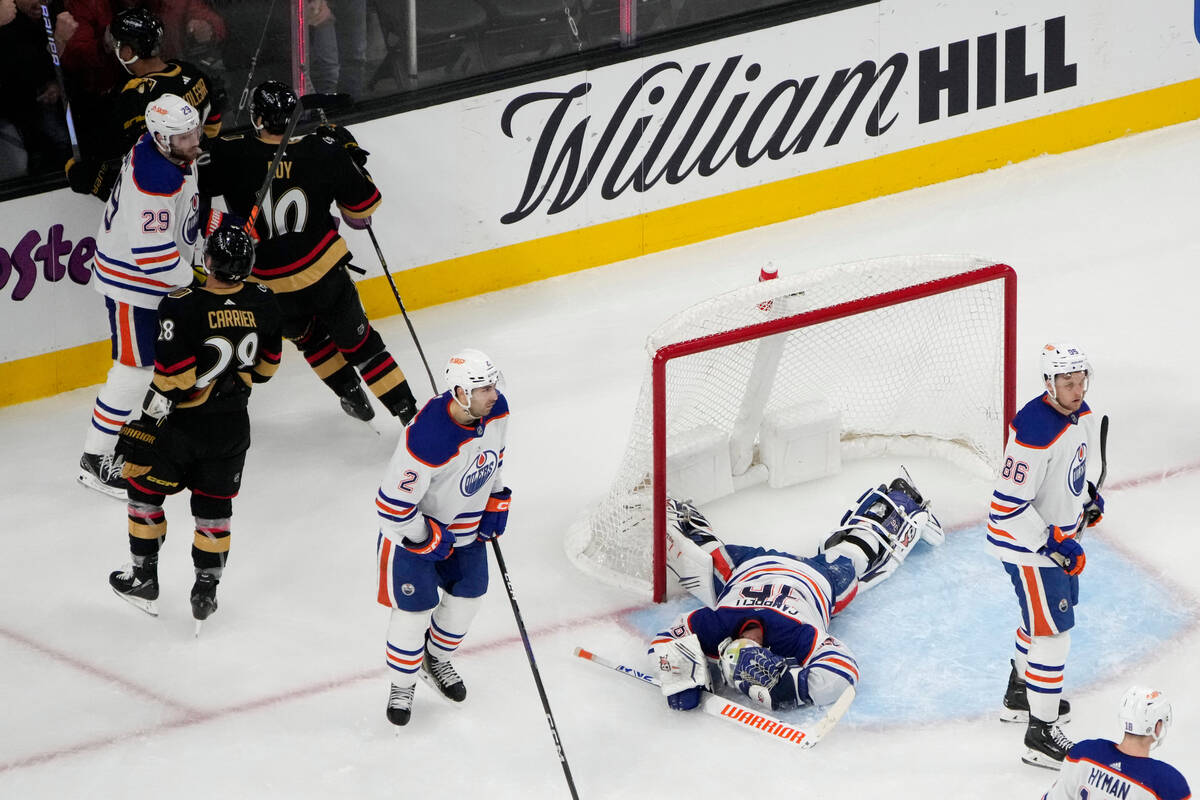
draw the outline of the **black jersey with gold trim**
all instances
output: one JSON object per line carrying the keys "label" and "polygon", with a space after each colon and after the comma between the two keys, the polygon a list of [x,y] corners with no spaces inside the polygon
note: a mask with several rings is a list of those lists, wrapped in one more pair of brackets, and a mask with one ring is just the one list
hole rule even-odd
{"label": "black jersey with gold trim", "polygon": [[[328,138],[313,134],[293,138],[288,144],[265,198],[255,226],[259,237],[253,276],[279,293],[297,291],[315,283],[333,269],[349,262],[351,255],[330,210],[335,203],[342,216],[360,220],[373,214],[381,202],[381,194],[367,172],[358,168],[345,148]],[[250,135],[232,135],[212,142],[211,157],[200,169],[200,192],[203,197],[223,196],[230,213],[247,218],[278,146]]]}
{"label": "black jersey with gold trim", "polygon": [[115,98],[112,113],[112,126],[117,135],[113,144],[114,152],[107,155],[124,155],[146,130],[145,110],[149,102],[166,94],[173,94],[182,98],[195,108],[204,122],[204,135],[211,139],[219,135],[225,99],[223,89],[201,70],[190,63],[179,61],[167,61],[165,69],[128,80]]}
{"label": "black jersey with gold trim", "polygon": [[167,295],[159,305],[159,333],[155,348],[154,388],[174,402],[176,409],[171,418],[190,410],[209,412],[244,407],[251,383],[268,381],[278,367],[282,352],[281,314],[273,293],[261,284],[244,283],[235,288],[223,289],[205,287],[180,289]]}

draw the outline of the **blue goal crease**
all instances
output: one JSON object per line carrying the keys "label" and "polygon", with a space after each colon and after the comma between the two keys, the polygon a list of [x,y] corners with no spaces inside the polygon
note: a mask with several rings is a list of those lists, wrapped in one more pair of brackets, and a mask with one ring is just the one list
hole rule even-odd
{"label": "blue goal crease", "polygon": [[[924,723],[975,717],[998,712],[1006,684],[1014,634],[1020,619],[1014,590],[1000,562],[985,550],[985,526],[954,531],[938,549],[921,542],[888,581],[860,596],[832,622],[831,631],[854,650],[863,678],[845,724]],[[1087,540],[1088,557],[1066,671],[1065,694],[1081,691],[1139,663],[1191,624],[1194,610],[1181,605],[1166,586],[1098,538]],[[681,614],[700,605],[693,597],[682,597],[659,606],[630,612],[628,622],[648,639],[670,625]]]}

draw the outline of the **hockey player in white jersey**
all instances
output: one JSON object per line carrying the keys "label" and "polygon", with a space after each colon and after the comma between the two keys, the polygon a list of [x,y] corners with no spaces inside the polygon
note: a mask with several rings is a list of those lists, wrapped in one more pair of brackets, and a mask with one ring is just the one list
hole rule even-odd
{"label": "hockey player in white jersey", "polygon": [[377,601],[392,610],[385,649],[391,684],[386,716],[395,726],[408,723],[418,675],[452,702],[463,702],[467,688],[450,660],[466,634],[488,587],[487,541],[504,533],[511,493],[501,478],[509,410],[506,398],[498,390],[499,371],[485,354],[468,348],[451,357],[445,371],[447,391],[427,402],[405,429],[375,499],[379,518]]}
{"label": "hockey player in white jersey", "polygon": [[1026,722],[1024,762],[1057,769],[1072,744],[1058,725],[1066,721],[1071,707],[1062,697],[1063,678],[1078,597],[1079,579],[1087,561],[1078,532],[1099,522],[1105,505],[1094,484],[1087,480],[1088,457],[1097,441],[1093,415],[1084,398],[1089,386],[1091,368],[1086,354],[1073,344],[1046,345],[1040,357],[1045,391],[1022,408],[1012,420],[1004,460],[991,500],[987,538],[989,550],[1002,561],[1017,595],[1021,616],[1001,719],[1010,722]]}
{"label": "hockey player in white jersey", "polygon": [[781,551],[727,544],[718,539],[697,509],[689,503],[668,499],[668,565],[680,582],[707,605],[680,617],[672,627],[655,635],[649,650],[650,673],[657,676],[670,708],[689,711],[701,702],[701,691],[714,689],[708,661],[719,662],[721,678],[764,710],[787,709],[803,705],[829,706],[860,680],[859,666],[850,647],[828,632],[831,621],[860,591],[873,587],[891,575],[921,537],[936,546],[945,537],[927,502],[906,478],[901,477],[864,493],[813,557],[801,557]]}
{"label": "hockey player in white jersey", "polygon": [[108,201],[97,236],[93,265],[94,287],[105,297],[110,331],[113,364],[96,399],[80,465],[79,482],[122,500],[127,487],[121,476],[121,460],[113,455],[119,431],[143,398],[153,374],[155,341],[159,333],[157,307],[165,295],[192,282],[199,234],[199,206],[194,161],[199,155],[202,120],[196,110],[179,96],[166,94],[147,104],[145,118],[148,130],[126,155]]}
{"label": "hockey player in white jersey", "polygon": [[1081,741],[1071,748],[1063,763],[1059,777],[1041,800],[1077,800],[1090,797],[1118,797],[1124,800],[1186,800],[1191,797],[1190,789],[1183,775],[1174,767],[1149,755],[1150,751],[1161,744],[1171,724],[1172,716],[1171,706],[1161,691],[1134,685],[1123,696],[1119,713],[1124,732],[1121,742],[1098,739]]}

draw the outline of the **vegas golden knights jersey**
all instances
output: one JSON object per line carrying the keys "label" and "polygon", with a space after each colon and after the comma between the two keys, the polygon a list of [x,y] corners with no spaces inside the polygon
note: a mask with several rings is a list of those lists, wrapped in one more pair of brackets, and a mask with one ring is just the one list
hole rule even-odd
{"label": "vegas golden knights jersey", "polygon": [[167,94],[174,94],[182,98],[195,108],[204,122],[204,135],[211,139],[219,135],[225,92],[198,68],[186,62],[168,61],[164,70],[139,77],[131,77],[114,99],[112,122],[114,137],[109,146],[114,150],[105,156],[123,156],[146,130],[145,110],[150,101]]}
{"label": "vegas golden knights jersey", "polygon": [[[253,277],[279,293],[294,292],[314,284],[333,269],[349,263],[351,255],[343,238],[339,235],[331,210],[335,202],[342,216],[354,219],[368,218],[381,203],[381,195],[366,170],[360,170],[342,145],[317,133],[291,139],[264,200],[255,226],[259,237]],[[200,168],[200,190],[203,197],[223,196],[230,213],[247,218],[278,146],[251,135],[233,135],[213,141],[210,160]]]}
{"label": "vegas golden knights jersey", "polygon": [[152,387],[175,403],[172,420],[190,415],[189,410],[208,412],[244,409],[251,384],[267,381],[278,368],[282,347],[280,313],[273,293],[262,285],[245,283],[234,289],[186,288],[172,292],[163,299],[159,307],[159,334],[155,347],[155,371]]}

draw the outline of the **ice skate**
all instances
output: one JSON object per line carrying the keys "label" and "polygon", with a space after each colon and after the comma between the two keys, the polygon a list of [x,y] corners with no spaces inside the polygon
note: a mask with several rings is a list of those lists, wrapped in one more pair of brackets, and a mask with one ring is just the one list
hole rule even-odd
{"label": "ice skate", "polygon": [[467,692],[465,685],[450,661],[434,658],[426,651],[419,674],[422,680],[434,688],[443,696],[449,700],[459,704],[465,699]]}
{"label": "ice skate", "polygon": [[190,595],[193,616],[196,621],[195,628],[195,635],[198,636],[203,622],[218,608],[216,589],[220,579],[211,573],[202,571],[198,573]]}
{"label": "ice skate", "polygon": [[159,595],[159,586],[157,580],[157,558],[146,558],[142,566],[127,565],[120,570],[110,573],[109,582],[114,592],[134,606],[152,616],[158,616],[156,601]]}
{"label": "ice skate", "polygon": [[339,394],[340,405],[344,412],[350,416],[361,421],[368,422],[374,418],[375,411],[361,385],[356,384],[343,394]]}
{"label": "ice skate", "polygon": [[123,500],[127,498],[128,484],[121,474],[124,463],[124,457],[115,457],[111,454],[93,454],[84,452],[80,460],[80,471],[77,479],[82,485],[114,498]]}
{"label": "ice skate", "polygon": [[415,686],[401,687],[391,684],[389,698],[386,712],[388,721],[397,726],[407,725],[411,716],[411,709],[413,701]]}
{"label": "ice skate", "polygon": [[1024,740],[1026,751],[1022,758],[1023,763],[1053,769],[1060,769],[1063,760],[1074,743],[1063,734],[1057,722],[1045,722],[1035,718],[1030,718]]}
{"label": "ice skate", "polygon": [[[1011,669],[1007,688],[1004,697],[1000,718],[1002,722],[1019,723],[1028,723],[1029,717],[1029,708],[1025,682],[1018,679],[1015,667],[1015,663],[1010,660]],[[1065,724],[1070,721],[1070,703],[1064,699],[1060,699],[1058,722]]]}

